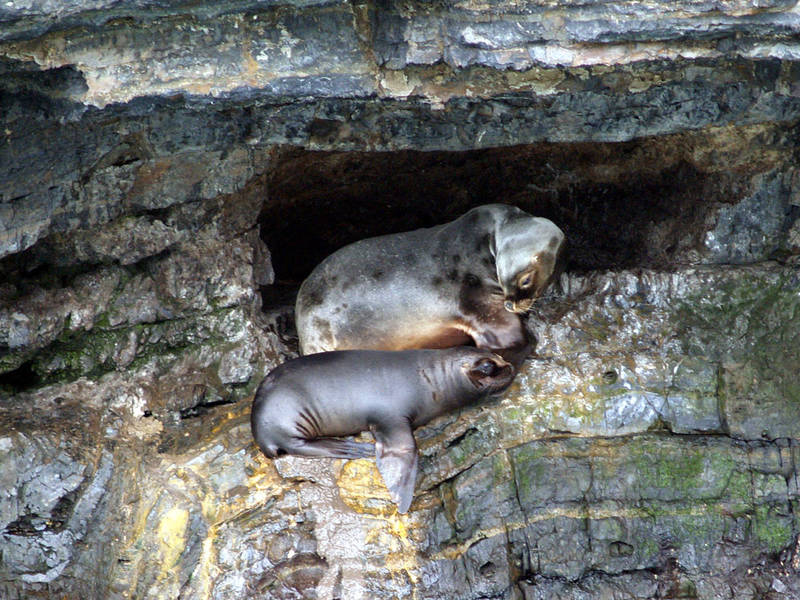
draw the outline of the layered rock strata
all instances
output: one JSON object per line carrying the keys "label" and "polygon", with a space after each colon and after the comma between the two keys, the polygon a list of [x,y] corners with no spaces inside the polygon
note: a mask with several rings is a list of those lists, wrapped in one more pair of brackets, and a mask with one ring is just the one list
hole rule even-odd
{"label": "layered rock strata", "polygon": [[[800,408],[796,351],[800,336],[800,181],[798,159],[800,13],[794,1],[580,2],[228,2],[75,1],[7,2],[0,10],[0,596],[6,598],[588,598],[792,598],[800,596],[797,462]],[[360,237],[439,223],[486,202],[510,202],[556,221],[568,234],[572,250],[567,272],[528,318],[537,349],[508,393],[487,405],[441,418],[416,433],[422,457],[415,501],[408,515],[397,515],[372,461],[266,460],[252,443],[247,416],[252,392],[267,370],[295,354],[290,303],[298,281],[329,251]]]}

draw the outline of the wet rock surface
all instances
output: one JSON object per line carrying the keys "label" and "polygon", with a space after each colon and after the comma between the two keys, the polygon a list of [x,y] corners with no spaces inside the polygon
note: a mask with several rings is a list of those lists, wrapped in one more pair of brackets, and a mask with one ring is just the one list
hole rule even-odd
{"label": "wet rock surface", "polygon": [[[679,272],[615,272],[563,276],[564,294],[553,294],[534,320],[540,347],[508,394],[482,407],[442,418],[417,433],[422,459],[416,499],[409,515],[397,515],[372,461],[336,461],[288,458],[269,462],[251,443],[246,400],[175,422],[159,415],[154,399],[123,372],[19,394],[3,405],[4,490],[4,565],[7,593],[44,594],[58,588],[88,594],[107,589],[122,597],[194,595],[265,597],[355,597],[403,594],[434,598],[451,589],[461,597],[574,597],[618,589],[638,597],[667,597],[682,589],[702,590],[697,597],[735,598],[774,585],[797,588],[791,560],[797,531],[797,408],[792,391],[776,394],[774,386],[795,386],[793,349],[800,329],[795,312],[800,285],[797,269],[771,265],[720,268],[705,267]],[[725,385],[733,361],[750,361],[745,393]],[[770,365],[761,364],[754,346],[763,335],[774,336],[770,322],[782,322],[781,333],[769,343]],[[749,400],[761,377],[769,388],[760,402]],[[91,563],[98,578],[90,584],[76,576]],[[173,385],[175,369],[161,380],[145,376],[146,384]],[[719,315],[718,294],[729,298],[730,315]],[[750,334],[728,335],[734,322]]]}
{"label": "wet rock surface", "polygon": [[[800,598],[798,524],[800,235],[798,12],[794,2],[337,2],[10,2],[0,8],[0,598],[558,598]],[[505,395],[482,406],[442,417],[416,432],[421,458],[415,500],[408,515],[397,514],[372,460],[265,459],[251,441],[249,399],[266,371],[296,354],[291,307],[297,284],[324,255],[357,238],[437,224],[487,202],[509,202],[559,223],[572,245],[566,272],[527,318],[537,348]]]}

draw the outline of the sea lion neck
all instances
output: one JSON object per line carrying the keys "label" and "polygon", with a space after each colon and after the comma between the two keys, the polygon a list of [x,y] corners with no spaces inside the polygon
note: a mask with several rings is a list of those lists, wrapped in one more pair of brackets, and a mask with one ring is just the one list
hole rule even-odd
{"label": "sea lion neck", "polygon": [[428,388],[426,391],[429,395],[430,402],[425,403],[425,409],[418,412],[415,419],[416,424],[424,424],[436,416],[476,401],[480,396],[475,387],[470,384],[463,371],[462,363],[467,359],[459,356],[438,358],[432,361],[419,358],[417,362],[417,368],[424,386]]}

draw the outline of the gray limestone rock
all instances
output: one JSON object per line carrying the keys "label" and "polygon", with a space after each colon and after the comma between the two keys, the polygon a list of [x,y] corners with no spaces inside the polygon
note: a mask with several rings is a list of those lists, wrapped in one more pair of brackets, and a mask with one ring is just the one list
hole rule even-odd
{"label": "gray limestone rock", "polygon": [[711,262],[727,264],[744,264],[770,259],[784,242],[786,229],[793,223],[790,200],[793,196],[784,183],[788,178],[791,182],[791,174],[778,172],[766,174],[756,182],[756,189],[753,194],[734,205],[721,207],[718,213],[716,227],[706,233],[705,245],[709,249]]}
{"label": "gray limestone rock", "polygon": [[[0,8],[0,595],[5,598],[454,598],[560,599],[619,598],[794,598],[800,596],[797,349],[800,339],[798,124],[800,120],[800,19],[794,0],[430,2],[72,0],[5,3]],[[416,432],[421,462],[414,503],[407,516],[397,514],[372,460],[265,459],[251,440],[248,402],[268,370],[296,355],[291,308],[298,283],[323,256],[358,238],[437,224],[488,202],[508,202],[558,222],[572,245],[566,272],[526,318],[536,349],[506,394],[481,406],[444,416]]]}

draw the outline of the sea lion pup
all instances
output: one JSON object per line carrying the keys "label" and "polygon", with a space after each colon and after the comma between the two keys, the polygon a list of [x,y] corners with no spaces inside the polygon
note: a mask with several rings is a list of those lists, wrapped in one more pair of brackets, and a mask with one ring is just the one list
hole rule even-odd
{"label": "sea lion pup", "polygon": [[331,350],[354,349],[398,350],[416,348],[442,348],[473,343],[478,347],[492,350],[519,366],[530,350],[526,332],[520,316],[528,310],[549,284],[566,237],[555,224],[544,218],[534,217],[513,206],[493,204],[474,208],[452,222],[430,228],[365,239],[342,248],[322,261],[301,285],[296,302],[296,320],[301,352],[307,354]]}
{"label": "sea lion pup", "polygon": [[[411,504],[417,472],[417,450],[412,430],[447,412],[473,403],[507,388],[514,376],[514,367],[492,352],[470,347],[459,347],[441,350],[378,351],[360,350],[329,352],[305,356],[284,363],[269,373],[256,392],[251,414],[251,426],[254,439],[267,457],[273,458],[286,454],[314,457],[357,458],[376,456],[378,469],[399,511],[404,514]],[[370,429],[375,439],[375,444],[338,439]]]}

